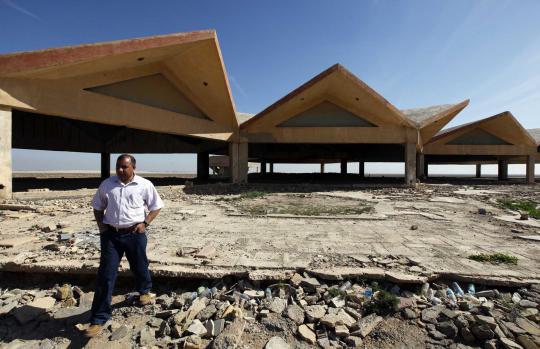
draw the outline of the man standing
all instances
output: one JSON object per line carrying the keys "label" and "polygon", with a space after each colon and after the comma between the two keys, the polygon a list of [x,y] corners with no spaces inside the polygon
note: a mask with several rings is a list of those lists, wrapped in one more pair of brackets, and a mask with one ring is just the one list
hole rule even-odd
{"label": "man standing", "polygon": [[[136,160],[132,155],[122,154],[117,158],[116,167],[116,176],[112,176],[102,182],[92,201],[94,215],[100,231],[101,256],[97,279],[96,289],[91,310],[91,324],[84,335],[91,337],[98,335],[107,321],[111,318],[112,312],[111,305],[112,295],[120,261],[125,253],[135,279],[136,289],[139,293],[139,304],[144,305],[151,303],[151,297],[149,293],[152,285],[146,252],[147,241],[146,228],[159,213],[163,203],[155,188],[151,182],[135,174]],[[147,215],[145,208],[149,211]]]}

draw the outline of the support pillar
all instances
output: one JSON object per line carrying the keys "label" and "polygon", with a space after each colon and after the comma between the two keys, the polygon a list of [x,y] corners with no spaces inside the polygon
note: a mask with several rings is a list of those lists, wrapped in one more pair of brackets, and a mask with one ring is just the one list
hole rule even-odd
{"label": "support pillar", "polygon": [[209,152],[198,152],[197,155],[197,179],[206,181],[209,177]]}
{"label": "support pillar", "polygon": [[416,166],[417,178],[421,179],[426,177],[425,170],[425,157],[423,153],[417,153],[416,156]]}
{"label": "support pillar", "polygon": [[270,173],[274,173],[274,164],[272,161],[270,164],[270,170],[269,168],[270,172]]}
{"label": "support pillar", "polygon": [[325,163],[321,163],[320,166],[320,172],[322,175],[325,171]]}
{"label": "support pillar", "polygon": [[104,180],[110,177],[111,166],[110,165],[110,153],[108,152],[101,152],[101,179]]}
{"label": "support pillar", "polygon": [[261,161],[260,164],[260,173],[262,174],[266,174],[267,170],[267,166],[266,161]]}
{"label": "support pillar", "polygon": [[482,174],[481,167],[483,165],[479,164],[476,164],[476,178],[481,178]]}
{"label": "support pillar", "polygon": [[362,160],[360,163],[359,161],[359,174],[361,178],[365,178],[365,164]]}
{"label": "support pillar", "polygon": [[509,180],[508,179],[508,161],[505,159],[500,159],[498,162],[498,180],[503,181]]}
{"label": "support pillar", "polygon": [[429,177],[429,163],[425,160],[425,156],[424,159],[424,177],[427,178]]}
{"label": "support pillar", "polygon": [[529,184],[535,184],[535,160],[536,160],[534,155],[528,155],[527,157],[526,170],[526,183]]}
{"label": "support pillar", "polygon": [[12,160],[11,156],[12,142],[12,113],[11,108],[0,106],[0,199],[10,199],[12,196]]}
{"label": "support pillar", "polygon": [[343,160],[342,158],[340,166],[340,170],[341,174],[347,174],[347,162],[344,158]]}
{"label": "support pillar", "polygon": [[234,183],[247,183],[248,163],[248,144],[245,142],[230,142],[229,145],[229,164],[231,176],[231,181]]}
{"label": "support pillar", "polygon": [[405,183],[410,186],[415,186],[416,182],[416,143],[405,143]]}

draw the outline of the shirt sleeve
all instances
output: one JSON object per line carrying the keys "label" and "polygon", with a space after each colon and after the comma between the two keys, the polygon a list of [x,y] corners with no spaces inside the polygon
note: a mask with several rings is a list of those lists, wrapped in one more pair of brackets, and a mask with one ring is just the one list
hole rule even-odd
{"label": "shirt sleeve", "polygon": [[104,192],[103,183],[98,189],[93,198],[91,203],[92,207],[96,210],[101,211],[105,210],[107,206],[107,198]]}
{"label": "shirt sleeve", "polygon": [[165,206],[153,184],[149,182],[147,187],[146,194],[145,202],[149,211],[154,211],[160,209]]}

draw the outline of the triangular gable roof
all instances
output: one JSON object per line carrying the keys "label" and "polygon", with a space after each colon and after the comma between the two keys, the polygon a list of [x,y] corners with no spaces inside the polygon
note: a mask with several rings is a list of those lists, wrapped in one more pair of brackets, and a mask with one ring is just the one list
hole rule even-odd
{"label": "triangular gable roof", "polygon": [[540,128],[535,128],[537,129],[529,129],[527,130],[529,133],[537,143],[538,146],[540,146]]}
{"label": "triangular gable roof", "polygon": [[[0,55],[0,89],[7,92],[0,96],[0,104],[28,110],[40,113],[97,122],[109,120],[111,124],[117,121],[125,126],[159,132],[168,131],[179,134],[190,134],[195,136],[226,137],[237,129],[239,124],[217,37],[214,30],[199,31],[106,42]],[[159,127],[158,122],[126,125],[126,120],[133,121],[126,116],[116,118],[112,117],[93,120],[93,116],[100,113],[85,110],[79,115],[81,108],[75,106],[64,108],[53,106],[43,98],[27,97],[27,91],[34,89],[45,89],[48,84],[54,88],[58,86],[58,93],[52,88],[47,93],[59,99],[56,94],[67,92],[67,81],[75,84],[79,90],[116,83],[126,80],[148,76],[158,73],[162,74],[210,120],[197,118],[194,124],[174,127]],[[144,103],[133,107],[137,110],[146,111],[153,105]],[[172,111],[168,115],[163,112],[163,118],[168,120],[175,117]],[[88,86],[80,86],[77,81],[88,81]],[[120,103],[116,115],[122,108]],[[99,96],[90,98],[96,101]],[[80,97],[74,93],[72,97]],[[100,103],[94,107],[99,109]]]}
{"label": "triangular gable roof", "polygon": [[[366,95],[370,97],[372,102],[376,105],[379,110],[385,110],[385,117],[397,124],[413,127],[413,124],[394,106],[348,70],[339,64],[335,64],[280,99],[241,125],[241,129],[248,129],[262,120],[269,114],[284,107],[294,99],[302,94],[314,89],[333,78],[337,79],[344,82],[352,82],[353,86]],[[335,83],[330,89],[320,93],[322,98],[323,93],[332,94],[332,89],[336,89]],[[284,120],[281,120],[275,124],[278,124]]]}
{"label": "triangular gable roof", "polygon": [[469,99],[455,104],[448,104],[431,106],[429,107],[401,110],[404,115],[411,120],[420,132],[421,140],[422,144],[428,143],[430,139],[447,124],[460,112],[469,104]]}
{"label": "triangular gable roof", "polygon": [[453,139],[454,134],[457,137],[467,132],[476,128],[481,128],[509,143],[514,144],[520,144],[535,145],[536,143],[532,137],[522,126],[510,112],[506,111],[505,112],[486,118],[476,121],[453,127],[441,131],[426,144],[430,144],[444,140],[448,140]]}

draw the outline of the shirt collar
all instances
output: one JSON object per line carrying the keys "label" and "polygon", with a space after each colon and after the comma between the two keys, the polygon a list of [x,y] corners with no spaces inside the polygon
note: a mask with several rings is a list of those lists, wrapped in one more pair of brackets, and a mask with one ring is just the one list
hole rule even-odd
{"label": "shirt collar", "polygon": [[133,178],[130,183],[125,184],[120,180],[118,176],[115,176],[115,181],[121,185],[126,186],[132,184],[138,184],[140,181],[141,177],[135,174],[134,174]]}

